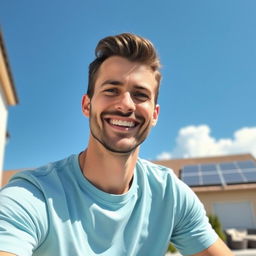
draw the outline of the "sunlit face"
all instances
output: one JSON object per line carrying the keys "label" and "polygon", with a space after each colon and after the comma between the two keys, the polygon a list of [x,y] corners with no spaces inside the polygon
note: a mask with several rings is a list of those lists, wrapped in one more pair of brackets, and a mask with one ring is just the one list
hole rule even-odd
{"label": "sunlit face", "polygon": [[154,103],[157,84],[154,73],[148,66],[135,62],[131,62],[123,57],[113,56],[104,61],[100,67],[95,83],[94,93],[91,99],[85,94],[83,98],[83,111],[86,116],[90,118],[91,139],[96,143],[100,143],[106,149],[113,152],[122,153],[129,153],[135,150],[146,138],[152,126],[156,124],[160,107]]}

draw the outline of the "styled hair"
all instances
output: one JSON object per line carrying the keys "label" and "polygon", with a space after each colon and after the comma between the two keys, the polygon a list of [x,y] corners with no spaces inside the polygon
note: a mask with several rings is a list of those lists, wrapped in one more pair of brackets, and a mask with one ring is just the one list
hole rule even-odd
{"label": "styled hair", "polygon": [[159,87],[161,78],[160,67],[160,62],[153,44],[149,40],[134,34],[128,33],[124,33],[118,35],[106,37],[100,40],[95,50],[95,54],[96,58],[89,66],[89,73],[87,95],[88,93],[89,98],[93,98],[95,83],[100,65],[108,58],[112,56],[118,56],[126,58],[130,61],[138,62],[149,66],[155,74],[155,77],[157,82],[157,86],[155,98],[155,102],[157,102]]}

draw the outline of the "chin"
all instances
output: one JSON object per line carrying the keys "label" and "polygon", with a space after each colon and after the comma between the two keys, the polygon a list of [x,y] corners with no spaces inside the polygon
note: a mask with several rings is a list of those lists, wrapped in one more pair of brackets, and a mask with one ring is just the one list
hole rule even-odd
{"label": "chin", "polygon": [[135,151],[145,139],[145,138],[138,140],[137,140],[134,138],[120,138],[122,139],[113,138],[105,136],[97,136],[93,133],[91,133],[95,140],[99,142],[104,148],[113,153],[124,154],[129,154]]}
{"label": "chin", "polygon": [[134,152],[138,147],[138,145],[131,147],[132,146],[128,147],[114,147],[106,145],[103,145],[107,150],[113,153],[124,154],[128,154]]}
{"label": "chin", "polygon": [[118,145],[117,144],[115,145],[111,144],[103,143],[102,144],[107,150],[113,153],[124,154],[128,154],[132,153],[138,149],[140,145],[143,141],[139,142],[135,142],[131,144],[130,142],[129,146],[127,143],[123,143]]}

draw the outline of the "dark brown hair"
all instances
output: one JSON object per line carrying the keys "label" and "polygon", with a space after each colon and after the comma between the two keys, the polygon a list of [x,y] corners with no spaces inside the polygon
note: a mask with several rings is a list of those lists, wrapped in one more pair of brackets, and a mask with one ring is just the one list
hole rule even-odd
{"label": "dark brown hair", "polygon": [[155,77],[158,83],[155,98],[155,102],[157,102],[159,87],[161,78],[160,67],[160,61],[158,57],[155,49],[153,45],[149,40],[134,34],[128,33],[125,33],[114,36],[110,36],[106,37],[99,41],[98,45],[96,46],[95,53],[96,58],[89,66],[89,71],[88,86],[87,93],[90,98],[93,96],[95,82],[97,77],[97,73],[99,69],[101,64],[108,58],[112,56],[118,56],[126,58],[131,61],[138,62],[148,65],[155,73]]}

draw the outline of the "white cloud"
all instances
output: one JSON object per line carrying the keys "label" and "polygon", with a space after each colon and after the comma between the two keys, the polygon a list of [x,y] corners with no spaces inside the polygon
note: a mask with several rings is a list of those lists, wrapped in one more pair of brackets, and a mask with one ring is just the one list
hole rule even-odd
{"label": "white cloud", "polygon": [[172,158],[172,156],[170,152],[162,152],[161,154],[157,155],[157,159],[160,160],[167,160]]}
{"label": "white cloud", "polygon": [[256,127],[245,127],[238,130],[234,132],[233,138],[225,138],[217,139],[211,136],[211,130],[209,126],[205,125],[201,125],[197,126],[188,126],[180,129],[177,136],[176,140],[176,144],[174,148],[171,152],[164,152],[157,156],[157,159],[183,158],[194,157],[212,156],[232,154],[250,153],[256,156]]}

